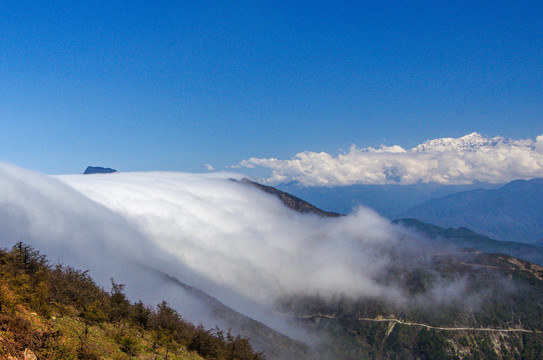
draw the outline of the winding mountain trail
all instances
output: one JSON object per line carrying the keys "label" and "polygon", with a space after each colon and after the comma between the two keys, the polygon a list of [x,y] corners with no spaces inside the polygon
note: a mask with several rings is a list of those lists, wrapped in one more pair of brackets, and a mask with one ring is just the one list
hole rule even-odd
{"label": "winding mountain trail", "polygon": [[424,327],[428,329],[431,329],[447,331],[475,331],[498,332],[514,332],[537,333],[542,333],[542,331],[536,330],[531,330],[519,328],[505,329],[487,328],[465,327],[448,327],[432,326],[427,324],[419,323],[407,322],[397,319],[392,318],[388,319],[382,318],[358,318],[359,321],[383,322],[387,322],[410,326],[415,326]]}
{"label": "winding mountain trail", "polygon": [[[472,331],[495,332],[513,332],[536,333],[543,333],[543,331],[537,330],[531,330],[520,328],[510,328],[506,329],[490,328],[464,327],[448,327],[434,326],[422,323],[408,322],[393,318],[366,318],[362,317],[357,319],[360,321],[377,322],[387,322],[393,324],[399,324],[409,326],[416,326],[423,327],[429,329],[448,331]],[[330,315],[318,314],[320,315],[313,315],[299,316],[298,318],[302,319],[321,318],[334,319],[336,316]],[[395,326],[389,326],[387,333],[389,334]]]}

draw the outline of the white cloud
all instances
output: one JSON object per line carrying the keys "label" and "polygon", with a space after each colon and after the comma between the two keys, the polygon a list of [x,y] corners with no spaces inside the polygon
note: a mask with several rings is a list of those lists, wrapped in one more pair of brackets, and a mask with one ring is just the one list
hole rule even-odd
{"label": "white cloud", "polygon": [[54,263],[58,260],[91,271],[92,276],[103,286],[107,287],[111,275],[119,282],[126,283],[128,292],[149,302],[159,302],[169,291],[158,293],[156,279],[142,273],[141,264],[155,268],[214,294],[269,302],[281,295],[307,292],[327,294],[340,293],[351,295],[377,295],[389,291],[376,283],[372,275],[386,264],[386,256],[374,256],[381,245],[397,243],[396,227],[369,209],[361,209],[358,213],[339,219],[326,219],[296,213],[288,209],[274,197],[256,188],[230,180],[241,175],[230,173],[192,174],[172,173],[122,173],[102,175],[69,175],[52,177],[0,163],[0,245],[8,247],[21,240],[46,253]]}
{"label": "white cloud", "polygon": [[297,181],[306,186],[334,186],[358,184],[386,184],[390,183],[409,184],[420,182],[432,182],[444,184],[467,184],[476,181],[495,183],[500,183],[522,178],[543,177],[543,135],[537,137],[536,141],[530,140],[506,140],[500,137],[488,139],[475,133],[456,139],[447,138],[428,141],[408,151],[397,145],[376,149],[370,148],[358,149],[353,144],[348,153],[335,156],[322,152],[302,152],[287,160],[252,158],[243,161],[239,164],[247,168],[261,167],[270,169],[272,174],[260,180],[267,183],[275,184],[284,182]]}
{"label": "white cloud", "polygon": [[[375,258],[375,246],[396,242],[397,236],[394,227],[386,220],[369,209],[361,209],[354,215],[340,219],[325,219],[292,212],[276,199],[256,188],[229,180],[235,174],[127,173],[111,176],[60,176],[62,180],[93,200],[122,215],[161,251],[169,254],[198,277],[216,285],[232,289],[244,297],[259,301],[271,301],[281,294],[310,293],[360,295],[379,295],[388,291],[376,283],[366,268],[375,270],[384,265],[386,257]],[[359,263],[365,264],[364,269],[360,268]],[[185,279],[184,274],[174,274]]]}
{"label": "white cloud", "polygon": [[262,306],[248,314],[266,323],[279,321],[262,314],[282,295],[308,294],[380,297],[400,302],[406,299],[399,286],[382,281],[382,276],[390,266],[401,266],[412,259],[419,262],[421,248],[406,240],[406,232],[370,210],[363,207],[349,216],[334,218],[322,218],[315,215],[299,214],[287,208],[276,198],[252,186],[231,180],[241,175],[230,173],[185,174],[162,172],[48,176],[0,163],[0,246],[9,247],[21,239],[47,255],[55,264],[57,260],[81,269],[88,269],[98,283],[107,288],[112,275],[118,283],[124,283],[131,299],[153,304],[165,299],[189,320],[215,325],[213,320],[206,322],[201,307],[178,287],[162,281],[141,265],[162,271],[205,291],[239,311],[248,312],[249,304]]}
{"label": "white cloud", "polygon": [[536,142],[535,147],[536,151],[542,154],[543,154],[543,135],[541,135],[536,138]]}
{"label": "white cloud", "polygon": [[215,170],[213,166],[210,164],[205,164],[206,169],[210,171],[214,171]]}
{"label": "white cloud", "polygon": [[170,274],[214,294],[242,298],[268,304],[281,295],[298,293],[343,294],[354,296],[378,296],[397,295],[394,288],[379,284],[376,276],[389,264],[388,251],[398,246],[398,228],[371,210],[363,208],[349,216],[338,218],[324,218],[296,213],[286,207],[276,198],[254,187],[230,180],[241,175],[224,173],[192,174],[156,172],[83,175],[47,176],[12,166],[0,164],[0,238],[6,247],[18,240],[30,243],[56,260],[89,270],[107,288],[110,275],[127,285],[127,290],[143,291],[148,301],[158,301],[155,280],[144,281],[139,266],[144,264]]}

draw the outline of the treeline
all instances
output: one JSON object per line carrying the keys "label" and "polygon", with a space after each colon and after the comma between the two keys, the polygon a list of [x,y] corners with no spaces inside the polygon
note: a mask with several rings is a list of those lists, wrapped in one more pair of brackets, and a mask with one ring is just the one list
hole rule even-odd
{"label": "treeline", "polygon": [[[103,354],[99,354],[89,335],[93,328],[107,329],[120,350],[129,358],[139,358],[143,352],[152,353],[155,359],[162,358],[166,359],[181,358],[182,353],[195,353],[206,359],[226,360],[243,359],[251,360],[264,359],[263,354],[254,351],[248,340],[217,329],[206,330],[203,326],[196,326],[185,320],[164,301],[155,307],[146,306],[141,301],[131,304],[124,292],[124,286],[111,279],[112,285],[110,293],[97,286],[88,273],[62,264],[51,265],[46,257],[30,246],[20,242],[10,249],[0,249],[0,336],[0,354],[5,358],[19,354],[26,349],[32,349],[38,359],[94,359],[103,358]],[[41,319],[74,318],[76,323],[70,329],[54,326],[54,322],[46,321],[39,324],[22,315],[25,309]],[[77,334],[77,345],[67,341],[67,331]]]}

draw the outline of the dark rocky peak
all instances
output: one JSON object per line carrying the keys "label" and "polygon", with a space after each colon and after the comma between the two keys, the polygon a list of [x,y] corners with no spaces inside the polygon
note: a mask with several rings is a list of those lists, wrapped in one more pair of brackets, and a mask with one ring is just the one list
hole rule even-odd
{"label": "dark rocky peak", "polygon": [[83,174],[104,174],[117,172],[118,171],[110,168],[98,167],[88,166],[84,172]]}
{"label": "dark rocky peak", "polygon": [[303,213],[313,213],[321,216],[330,217],[338,217],[343,215],[338,213],[325,211],[301,199],[286,192],[281,191],[273,187],[260,184],[252,181],[244,177],[240,182],[254,186],[264,191],[277,197],[282,201],[284,205],[298,212]]}

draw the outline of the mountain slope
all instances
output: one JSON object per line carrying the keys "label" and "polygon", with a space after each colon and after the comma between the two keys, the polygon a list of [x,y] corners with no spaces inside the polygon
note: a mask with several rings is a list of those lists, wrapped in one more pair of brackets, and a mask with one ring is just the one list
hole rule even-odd
{"label": "mountain slope", "polygon": [[333,212],[328,212],[321,209],[289,193],[282,191],[270,186],[263,185],[245,178],[243,178],[240,182],[254,186],[262,190],[267,193],[274,195],[282,201],[284,205],[298,212],[303,213],[311,213],[316,214],[321,216],[334,217],[341,216],[341,214]]}
{"label": "mountain slope", "polygon": [[507,241],[494,240],[486,236],[474,232],[466,228],[460,228],[456,229],[448,228],[447,229],[434,225],[425,223],[416,219],[400,219],[393,222],[416,230],[423,235],[444,243],[452,245],[461,248],[470,248],[490,253],[499,253],[504,254],[528,261],[543,266],[543,247],[526,243]]}
{"label": "mountain slope", "polygon": [[151,270],[157,273],[160,277],[184,289],[209,310],[211,316],[221,322],[222,327],[229,328],[234,333],[251,339],[251,344],[257,349],[265,354],[268,359],[302,359],[307,357],[310,349],[307,345],[292,339],[249,317],[226,306],[215,298],[195,287],[186,284],[174,277],[156,270]]}
{"label": "mountain slope", "polygon": [[112,278],[112,289],[110,294],[96,285],[87,272],[58,264],[54,266],[50,265],[46,257],[31,247],[20,242],[10,250],[0,249],[0,354],[3,359],[136,359],[168,358],[173,360],[222,359],[256,360],[265,358],[259,353],[255,353],[247,340],[218,330],[206,330],[201,326],[196,326],[186,321],[164,301],[155,308],[144,305],[141,301],[131,304],[124,293],[124,285],[115,283]]}
{"label": "mountain slope", "polygon": [[[468,251],[454,254],[436,254],[422,266],[404,268],[390,274],[387,281],[395,281],[402,285],[403,290],[418,300],[405,303],[400,300],[369,298],[354,299],[346,297],[328,299],[312,296],[302,296],[283,299],[282,309],[296,318],[312,332],[326,336],[328,340],[318,345],[322,359],[476,359],[540,359],[543,355],[543,267],[504,255],[487,254]],[[431,303],[427,299],[435,295],[435,287],[444,278],[457,279],[458,283],[454,289],[444,290],[441,302]]]}
{"label": "mountain slope", "polygon": [[[425,244],[420,235],[406,235],[395,256],[405,258],[391,267],[375,281],[389,285],[394,284],[400,289],[397,298],[387,296],[354,298],[338,295],[332,298],[315,295],[284,296],[278,304],[279,311],[291,317],[323,340],[316,345],[315,359],[356,359],[361,358],[384,359],[472,359],[482,358],[503,359],[540,359],[543,353],[543,267],[507,255],[483,253],[471,250],[456,251],[441,245],[453,243],[459,247],[481,248],[494,251],[498,249],[528,256],[530,251],[540,249],[528,244],[496,241],[464,229],[444,229],[415,220],[397,221],[405,226],[415,227],[424,233],[422,237],[441,237],[443,242],[431,241]],[[280,199],[288,199],[291,194],[273,191]]]}
{"label": "mountain slope", "polygon": [[513,181],[495,190],[480,189],[453,194],[445,197],[430,200],[399,214],[396,218],[415,218],[430,223],[445,227],[466,227],[480,233],[496,239],[531,243],[543,238],[543,183],[543,179],[539,179]]}

